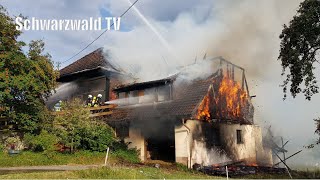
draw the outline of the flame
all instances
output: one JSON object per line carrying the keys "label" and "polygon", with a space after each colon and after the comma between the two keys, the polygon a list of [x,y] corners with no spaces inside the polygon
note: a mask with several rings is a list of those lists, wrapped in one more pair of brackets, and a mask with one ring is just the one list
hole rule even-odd
{"label": "flame", "polygon": [[209,90],[207,94],[203,99],[199,105],[196,118],[199,120],[205,120],[207,121],[214,118],[221,119],[229,119],[234,120],[239,119],[243,119],[244,114],[242,109],[247,106],[248,98],[246,91],[241,88],[240,84],[227,76],[224,76],[219,83],[214,83],[216,87],[219,87],[215,91],[214,97],[212,94],[212,90]]}
{"label": "flame", "polygon": [[247,166],[256,167],[258,167],[258,164],[256,163],[250,163],[252,164],[248,164]]}
{"label": "flame", "polygon": [[209,94],[207,94],[202,101],[199,106],[197,115],[197,119],[202,120],[200,119],[210,120],[211,117],[210,112],[210,106],[209,108],[210,101]]}
{"label": "flame", "polygon": [[217,116],[220,118],[237,119],[242,117],[243,116],[242,109],[246,105],[247,101],[247,93],[241,87],[239,83],[233,80],[227,76],[224,76],[219,86],[218,95],[216,99],[215,98],[216,104],[221,106],[220,112],[217,112]]}

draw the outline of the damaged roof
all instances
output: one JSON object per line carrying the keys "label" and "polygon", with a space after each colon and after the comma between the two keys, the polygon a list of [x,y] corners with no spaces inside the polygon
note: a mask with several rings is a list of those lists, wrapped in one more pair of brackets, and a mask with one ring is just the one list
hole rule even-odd
{"label": "damaged roof", "polygon": [[104,57],[102,48],[100,48],[90,53],[76,61],[67,66],[60,70],[60,78],[71,75],[83,72],[100,68],[103,68],[107,70],[114,71],[118,71],[119,73],[119,70],[117,69]]}
{"label": "damaged roof", "polygon": [[133,90],[137,90],[144,89],[152,87],[156,87],[159,86],[164,85],[171,82],[175,80],[178,75],[179,74],[177,74],[161,79],[160,79],[144,82],[135,82],[127,84],[123,84],[118,86],[113,89],[113,91],[118,92],[123,92]]}
{"label": "damaged roof", "polygon": [[[112,115],[106,120],[116,121],[137,119],[142,117],[147,118],[157,118],[161,117],[176,118],[192,118],[198,106],[204,97],[207,93],[209,88],[213,81],[216,76],[211,76],[206,79],[202,80],[195,80],[191,82],[187,82],[177,85],[178,81],[173,81],[173,99],[169,101],[162,102],[158,102],[146,104],[142,104],[123,106],[114,109]],[[145,82],[145,84],[149,82]]]}

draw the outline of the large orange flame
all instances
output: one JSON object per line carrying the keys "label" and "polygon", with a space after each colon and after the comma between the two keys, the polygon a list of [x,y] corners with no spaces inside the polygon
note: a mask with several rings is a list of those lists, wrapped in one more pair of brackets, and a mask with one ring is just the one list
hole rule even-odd
{"label": "large orange flame", "polygon": [[207,120],[207,121],[211,119],[210,110],[210,101],[209,94],[207,94],[202,101],[199,106],[197,114],[197,119],[202,120],[202,119]]}
{"label": "large orange flame", "polygon": [[244,118],[244,114],[243,110],[247,105],[248,100],[246,91],[241,88],[240,84],[227,76],[222,78],[221,83],[216,83],[217,89],[214,96],[210,96],[211,91],[209,91],[200,104],[198,110],[196,118],[200,120],[209,120],[214,118],[221,119],[227,119],[236,120]]}
{"label": "large orange flame", "polygon": [[225,76],[222,80],[219,87],[219,91],[218,95],[216,99],[216,104],[222,106],[221,111],[223,112],[217,112],[218,114],[217,115],[221,114],[222,117],[217,116],[220,118],[236,119],[241,118],[242,114],[242,108],[245,107],[247,100],[247,94],[241,87],[239,83]]}

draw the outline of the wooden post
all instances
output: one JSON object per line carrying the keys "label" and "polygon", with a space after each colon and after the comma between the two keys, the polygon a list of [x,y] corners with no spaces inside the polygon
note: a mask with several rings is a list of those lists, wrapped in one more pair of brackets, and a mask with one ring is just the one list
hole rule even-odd
{"label": "wooden post", "polygon": [[[283,151],[283,160],[285,164],[286,162],[286,160],[285,151]],[[284,146],[283,136],[282,138],[281,136],[282,148],[284,148],[285,144]]]}
{"label": "wooden post", "polygon": [[225,166],[226,170],[226,174],[227,180],[228,180],[228,168],[229,167]]}
{"label": "wooden post", "polygon": [[107,149],[107,153],[106,154],[104,166],[108,165],[107,164],[108,157],[109,151],[109,146]]}

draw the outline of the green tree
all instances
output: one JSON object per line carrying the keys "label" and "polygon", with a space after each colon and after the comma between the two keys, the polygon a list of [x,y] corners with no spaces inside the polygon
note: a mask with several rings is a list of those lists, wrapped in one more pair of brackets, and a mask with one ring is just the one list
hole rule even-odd
{"label": "green tree", "polygon": [[279,59],[283,68],[282,75],[287,77],[286,78],[283,83],[284,99],[286,98],[288,85],[290,85],[290,92],[293,97],[302,92],[305,96],[306,99],[311,100],[312,95],[317,94],[319,89],[314,72],[315,68],[315,63],[319,63],[320,37],[320,0],[306,0],[301,3],[297,13],[290,22],[288,27],[286,24],[280,36],[281,42]]}
{"label": "green tree", "polygon": [[[319,63],[320,55],[320,0],[306,0],[301,3],[297,13],[290,22],[288,27],[286,24],[280,36],[281,42],[279,60],[281,60],[282,70],[282,75],[287,77],[282,84],[285,99],[287,95],[287,89],[290,84],[290,93],[293,97],[302,92],[307,100],[310,100],[313,95],[319,92],[319,88],[317,82],[315,74],[315,64]],[[320,136],[320,118],[315,119],[316,125],[316,133]],[[320,144],[320,138],[316,143],[316,144]],[[315,145],[313,144],[308,147],[312,147]]]}
{"label": "green tree", "polygon": [[23,52],[22,47],[26,45],[24,42],[16,40],[22,32],[16,29],[16,25],[13,18],[9,16],[6,10],[0,5],[0,104],[5,110],[5,114],[13,119],[14,123],[18,125],[19,129],[25,132],[30,132],[34,133],[39,132],[41,122],[45,112],[45,98],[50,95],[56,84],[57,73],[53,70],[53,64],[48,54],[43,54],[44,48],[44,43],[41,41],[31,41],[27,55]]}

